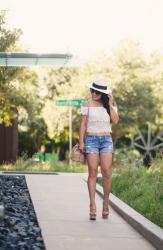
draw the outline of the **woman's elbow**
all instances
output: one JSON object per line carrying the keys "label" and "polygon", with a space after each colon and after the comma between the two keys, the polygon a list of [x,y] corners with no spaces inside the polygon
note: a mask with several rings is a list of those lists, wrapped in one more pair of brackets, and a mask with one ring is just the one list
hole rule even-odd
{"label": "woman's elbow", "polygon": [[86,129],[86,122],[85,121],[81,121],[80,126],[81,129],[84,130]]}
{"label": "woman's elbow", "polygon": [[119,121],[119,117],[118,117],[113,120],[112,121],[113,124],[118,124]]}

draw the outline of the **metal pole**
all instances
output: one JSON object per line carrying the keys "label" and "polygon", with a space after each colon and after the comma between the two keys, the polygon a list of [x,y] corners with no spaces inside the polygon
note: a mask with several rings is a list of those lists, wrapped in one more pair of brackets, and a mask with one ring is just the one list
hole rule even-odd
{"label": "metal pole", "polygon": [[72,107],[70,102],[69,107],[69,166],[73,165],[72,164],[71,156],[72,150]]}

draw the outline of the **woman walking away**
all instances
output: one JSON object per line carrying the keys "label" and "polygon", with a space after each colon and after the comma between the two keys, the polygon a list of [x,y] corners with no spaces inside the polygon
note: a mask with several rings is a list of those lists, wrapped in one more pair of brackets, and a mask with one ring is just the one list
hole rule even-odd
{"label": "woman walking away", "polygon": [[111,170],[113,147],[113,143],[111,133],[112,132],[111,125],[113,124],[117,124],[119,120],[116,103],[114,99],[111,90],[107,89],[107,84],[105,78],[99,78],[90,85],[89,86],[91,94],[91,98],[81,107],[81,114],[79,136],[79,148],[81,151],[86,153],[87,162],[88,166],[88,178],[87,182],[89,194],[90,202],[90,208],[89,215],[91,220],[96,220],[96,206],[95,199],[96,181],[98,170],[98,164],[100,160],[101,171],[103,180],[103,193],[104,191],[103,201],[102,218],[108,218],[109,212],[109,195],[111,188]]}

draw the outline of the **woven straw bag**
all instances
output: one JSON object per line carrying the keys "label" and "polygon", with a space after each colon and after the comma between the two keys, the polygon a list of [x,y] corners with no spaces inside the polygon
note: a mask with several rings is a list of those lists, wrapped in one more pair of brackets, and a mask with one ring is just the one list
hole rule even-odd
{"label": "woven straw bag", "polygon": [[71,158],[73,161],[78,161],[76,162],[84,163],[85,161],[85,154],[80,151],[79,148],[79,143],[78,143],[74,145],[72,149],[72,153]]}

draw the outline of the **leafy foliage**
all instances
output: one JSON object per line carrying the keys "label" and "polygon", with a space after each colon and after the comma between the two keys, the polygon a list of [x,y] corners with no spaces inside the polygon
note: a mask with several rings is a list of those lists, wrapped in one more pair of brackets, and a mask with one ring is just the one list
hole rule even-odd
{"label": "leafy foliage", "polygon": [[[163,228],[163,197],[162,193],[163,187],[163,167],[162,163],[158,160],[160,165],[161,171],[152,172],[152,171],[148,172],[145,168],[140,168],[136,169],[130,168],[123,169],[119,175],[113,176],[112,185],[112,192],[121,199],[142,214],[150,220],[158,225]],[[153,166],[158,163],[156,159],[153,163]]]}
{"label": "leafy foliage", "polygon": [[[64,152],[60,153],[64,159],[68,147],[68,140],[69,136],[68,131],[68,107],[60,107],[55,105],[55,101],[59,99],[89,99],[90,97],[87,85],[93,81],[97,74],[105,75],[108,79],[114,96],[117,103],[120,120],[116,126],[113,125],[112,134],[115,146],[118,146],[119,141],[121,145],[122,140],[131,139],[135,133],[135,127],[143,128],[148,123],[152,124],[152,128],[155,132],[163,121],[163,90],[162,86],[163,76],[162,70],[163,62],[163,55],[158,52],[154,52],[148,58],[143,52],[139,43],[131,40],[127,40],[120,43],[119,47],[112,51],[111,56],[103,55],[97,58],[84,64],[80,67],[76,67],[44,68],[32,70],[30,68],[0,67],[0,123],[5,123],[8,127],[11,123],[11,119],[18,115],[19,123],[19,130],[23,136],[25,132],[27,137],[32,139],[35,146],[35,150],[38,151],[49,142],[54,146],[54,151],[60,151],[64,143]],[[19,38],[22,32],[18,29],[8,30],[5,24],[5,13],[0,13],[0,51],[17,51]],[[79,108],[73,107],[73,141],[77,140],[78,136],[80,114]],[[27,150],[31,152],[34,150]]]}

